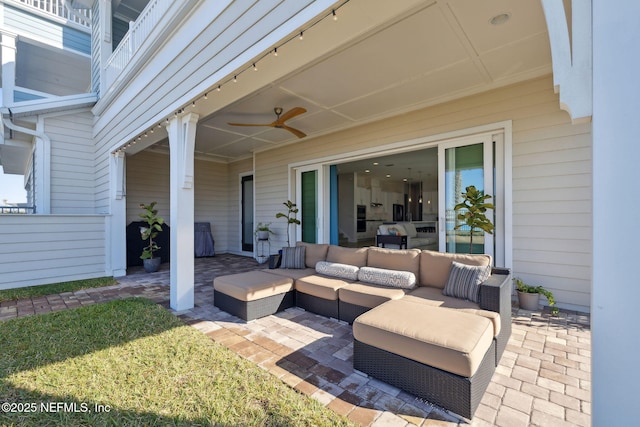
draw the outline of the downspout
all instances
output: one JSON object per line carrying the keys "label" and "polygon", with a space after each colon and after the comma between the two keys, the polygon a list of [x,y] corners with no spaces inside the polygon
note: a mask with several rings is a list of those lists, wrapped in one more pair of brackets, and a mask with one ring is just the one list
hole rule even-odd
{"label": "downspout", "polygon": [[[2,132],[4,135],[4,125],[11,130],[30,135],[36,138],[36,155],[41,152],[42,173],[35,173],[35,179],[36,191],[40,189],[42,193],[42,200],[35,206],[41,206],[41,210],[40,214],[50,214],[50,187],[46,184],[49,180],[44,178],[50,176],[50,156],[51,140],[44,132],[38,129],[41,122],[38,119],[38,124],[35,130],[20,126],[12,122],[12,114],[10,108],[2,108],[0,112],[2,116]],[[5,117],[5,114],[9,114],[9,118]],[[36,192],[36,198],[38,193]]]}

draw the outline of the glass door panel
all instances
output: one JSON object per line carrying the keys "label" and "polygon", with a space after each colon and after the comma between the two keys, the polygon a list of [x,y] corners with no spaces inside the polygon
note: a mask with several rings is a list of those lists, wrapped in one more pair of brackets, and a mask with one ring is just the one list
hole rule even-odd
{"label": "glass door panel", "polygon": [[313,171],[301,172],[301,217],[302,241],[309,243],[317,243],[318,217],[317,210],[318,194],[318,171],[312,170]]}
{"label": "glass door panel", "polygon": [[[439,183],[440,239],[440,251],[454,253],[484,253],[493,255],[493,236],[477,230],[473,231],[456,217],[464,211],[455,211],[454,206],[462,201],[462,194],[468,186],[474,186],[479,190],[493,194],[493,144],[489,140],[472,143],[445,144],[439,147],[440,177]],[[491,211],[486,213],[494,224],[493,212]],[[489,202],[494,203],[490,198]]]}
{"label": "glass door panel", "polygon": [[242,250],[244,251],[253,252],[254,224],[254,219],[253,214],[254,210],[253,187],[253,175],[250,175],[241,177],[241,216]]}

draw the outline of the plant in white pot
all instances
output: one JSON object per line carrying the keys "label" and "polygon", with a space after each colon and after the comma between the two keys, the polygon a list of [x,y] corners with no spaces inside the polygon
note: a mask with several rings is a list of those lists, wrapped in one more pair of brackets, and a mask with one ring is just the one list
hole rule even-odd
{"label": "plant in white pot", "polygon": [[140,204],[139,207],[144,210],[139,215],[142,220],[147,223],[147,227],[140,227],[141,236],[142,240],[147,241],[148,239],[148,245],[143,248],[142,254],[140,257],[143,261],[145,271],[150,273],[157,271],[161,263],[161,257],[154,257],[154,252],[160,249],[160,248],[154,240],[162,230],[162,226],[164,223],[164,219],[158,215],[158,210],[154,208],[157,202],[155,201],[148,205]]}
{"label": "plant in white pot", "polygon": [[268,240],[270,236],[270,234],[274,234],[274,233],[270,228],[271,223],[265,223],[259,222],[256,227],[255,233],[258,240]]}
{"label": "plant in white pot", "polygon": [[516,285],[516,289],[518,293],[519,306],[523,309],[530,310],[538,310],[540,294],[546,297],[553,316],[557,316],[559,311],[557,307],[555,307],[555,300],[552,293],[541,286],[535,286],[526,284],[522,279],[516,277],[513,279]]}

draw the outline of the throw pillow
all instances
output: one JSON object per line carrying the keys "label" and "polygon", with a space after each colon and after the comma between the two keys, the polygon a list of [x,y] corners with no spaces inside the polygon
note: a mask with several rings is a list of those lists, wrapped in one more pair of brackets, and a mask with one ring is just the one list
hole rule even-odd
{"label": "throw pillow", "polygon": [[282,255],[281,264],[280,268],[301,269],[305,269],[305,254],[306,246],[296,246],[294,247],[283,247],[282,251]]}
{"label": "throw pillow", "polygon": [[406,289],[413,289],[416,284],[416,278],[414,273],[407,271],[391,270],[372,267],[361,267],[358,273],[358,281],[392,287]]}
{"label": "throw pillow", "polygon": [[316,271],[317,273],[349,280],[357,280],[359,268],[356,266],[346,264],[323,261],[319,261],[316,265]]}
{"label": "throw pillow", "polygon": [[442,292],[446,296],[450,296],[467,300],[478,303],[480,298],[480,286],[491,275],[491,266],[474,266],[463,264],[453,261],[451,267],[448,279]]}

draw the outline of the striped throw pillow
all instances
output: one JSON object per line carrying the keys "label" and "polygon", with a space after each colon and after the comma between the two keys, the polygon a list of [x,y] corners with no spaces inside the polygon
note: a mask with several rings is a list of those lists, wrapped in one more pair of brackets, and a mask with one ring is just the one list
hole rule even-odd
{"label": "striped throw pillow", "polygon": [[296,246],[294,247],[284,247],[282,250],[282,258],[280,268],[303,269],[306,267],[305,262],[305,254],[306,246]]}
{"label": "striped throw pillow", "polygon": [[479,303],[480,293],[480,287],[483,282],[488,279],[491,273],[491,266],[471,266],[453,261],[450,271],[449,276],[442,293],[446,296],[450,296],[467,300],[474,302]]}

